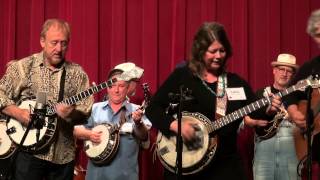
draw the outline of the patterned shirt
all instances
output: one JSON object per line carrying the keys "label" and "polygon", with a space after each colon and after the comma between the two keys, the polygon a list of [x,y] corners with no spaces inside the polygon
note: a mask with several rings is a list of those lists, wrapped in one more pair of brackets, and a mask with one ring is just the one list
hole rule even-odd
{"label": "patterned shirt", "polygon": [[[89,79],[87,75],[79,65],[77,64],[66,61],[60,68],[53,70],[49,69],[44,63],[43,52],[35,54],[17,61],[12,61],[8,63],[8,67],[6,72],[0,81],[0,109],[1,109],[9,105],[15,104],[24,99],[37,96],[37,92],[45,92],[47,95],[47,100],[55,104],[58,100],[59,96],[61,76],[64,68],[66,73],[65,76],[64,95],[63,99],[73,96],[85,90],[89,87]],[[49,161],[58,164],[64,164],[72,161],[75,157],[75,144],[73,136],[73,130],[74,122],[57,119],[57,126],[55,137],[53,141],[45,151],[37,154],[35,156],[41,159]],[[94,100],[92,96],[76,103],[75,109],[82,112],[87,115],[89,115]],[[83,119],[85,123],[85,117]]]}

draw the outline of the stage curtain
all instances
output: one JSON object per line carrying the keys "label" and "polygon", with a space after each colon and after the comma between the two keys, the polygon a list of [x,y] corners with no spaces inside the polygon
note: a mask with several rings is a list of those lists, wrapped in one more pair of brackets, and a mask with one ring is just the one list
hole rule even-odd
{"label": "stage curtain", "polygon": [[[228,64],[228,70],[239,74],[250,83],[254,90],[272,83],[272,74],[270,62],[276,59],[278,53],[291,53],[295,55],[299,64],[304,62],[319,53],[315,44],[305,32],[307,19],[311,11],[320,7],[320,0],[269,0],[265,1],[255,0],[89,0],[0,0],[0,75],[5,72],[7,62],[13,59],[17,59],[27,56],[40,50],[39,37],[41,26],[47,18],[61,18],[66,20],[71,24],[72,30],[71,41],[67,58],[81,65],[89,75],[91,81],[98,83],[105,81],[108,71],[117,64],[127,61],[131,61],[144,68],[145,72],[142,81],[149,83],[151,91],[155,92],[161,84],[178,63],[188,59],[193,36],[200,25],[207,21],[216,21],[225,25],[233,47],[233,55]],[[161,166],[158,161],[153,165],[151,150],[142,151],[140,158],[141,180],[161,179]],[[137,94],[133,101],[137,103],[141,102],[143,98],[142,90],[138,89]],[[247,134],[239,137],[239,144],[244,144],[248,139]],[[96,95],[96,101],[100,101],[105,91]],[[151,134],[154,141],[156,135],[156,131],[154,128]]]}

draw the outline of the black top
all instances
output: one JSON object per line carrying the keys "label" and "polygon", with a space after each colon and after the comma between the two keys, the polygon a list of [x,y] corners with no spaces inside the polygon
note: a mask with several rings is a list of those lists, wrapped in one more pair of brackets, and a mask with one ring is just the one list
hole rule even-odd
{"label": "black top", "polygon": [[[301,66],[296,74],[290,83],[290,85],[294,85],[295,84],[299,81],[307,78],[311,75],[319,75],[320,77],[320,56],[318,56],[305,63]],[[301,100],[306,99],[306,97],[305,93],[300,91],[297,91],[293,93],[284,98],[286,100],[287,104],[287,105],[296,104]]]}
{"label": "black top", "polygon": [[[300,68],[290,84],[295,84],[300,80],[308,78],[311,75],[319,75],[320,77],[320,56],[317,56],[309,61],[305,62]],[[294,104],[297,104],[300,100],[304,100],[308,98],[306,98],[306,93],[305,93],[301,91],[297,91],[287,96],[283,99],[287,102],[288,105]],[[320,133],[319,133],[315,136],[314,136],[312,148],[313,148],[312,152],[319,152],[320,150]],[[318,161],[319,165],[320,163],[320,154],[318,153],[313,153],[313,160]]]}
{"label": "black top", "polygon": [[[187,66],[176,68],[173,72],[157,91],[146,110],[146,114],[155,127],[159,129],[164,135],[170,135],[169,126],[174,119],[171,114],[166,114],[166,109],[169,104],[169,100],[168,93],[179,93],[179,87],[182,85],[192,91],[192,95],[195,99],[192,103],[188,103],[183,109],[183,111],[198,112],[204,115],[214,122],[216,99],[214,94],[207,89],[209,87],[215,90],[218,83],[209,84],[207,88],[201,80],[201,79],[193,75]],[[216,132],[219,138],[219,142],[217,151],[215,155],[215,159],[209,164],[220,167],[215,171],[211,167],[209,171],[200,171],[196,177],[205,177],[205,179],[212,177],[217,177],[223,178],[228,177],[234,177],[237,179],[241,179],[238,172],[241,167],[240,162],[238,167],[235,159],[230,157],[238,157],[237,150],[237,131],[242,119],[239,119],[223,127]],[[227,86],[228,88],[232,87],[243,88],[246,96],[246,100],[236,100],[227,102],[227,106],[226,115],[256,100],[255,94],[253,92],[248,83],[237,75],[232,73],[227,73]],[[255,118],[265,118],[265,110],[260,110],[253,113]],[[218,169],[228,169],[231,171],[219,171]],[[232,163],[232,168],[239,168],[237,169],[230,169]],[[203,176],[204,173],[209,175]],[[217,174],[214,176],[209,174]]]}

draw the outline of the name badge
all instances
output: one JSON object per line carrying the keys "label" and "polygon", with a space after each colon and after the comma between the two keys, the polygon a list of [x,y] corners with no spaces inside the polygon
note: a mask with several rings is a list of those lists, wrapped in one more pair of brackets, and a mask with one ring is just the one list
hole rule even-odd
{"label": "name badge", "polygon": [[228,99],[228,100],[232,101],[237,100],[246,100],[246,97],[243,87],[238,87],[240,88],[227,88],[226,91]]}

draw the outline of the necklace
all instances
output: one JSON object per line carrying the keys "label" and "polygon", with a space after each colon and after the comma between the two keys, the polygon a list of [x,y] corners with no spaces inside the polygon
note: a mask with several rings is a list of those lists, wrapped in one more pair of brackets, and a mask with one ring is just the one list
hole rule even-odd
{"label": "necklace", "polygon": [[224,97],[225,93],[226,85],[225,81],[226,77],[226,73],[221,74],[218,78],[218,88],[216,89],[222,89],[222,91],[217,93],[214,92],[201,77],[198,74],[197,76],[201,81],[202,83],[206,88],[207,89],[215,96],[219,98],[220,98]]}

